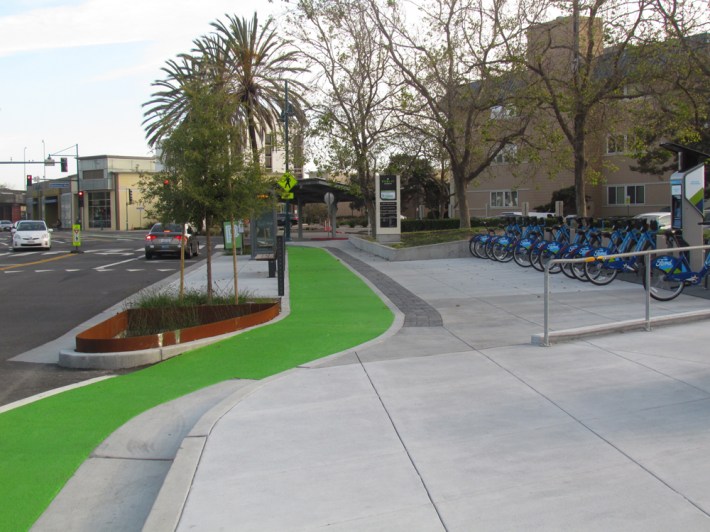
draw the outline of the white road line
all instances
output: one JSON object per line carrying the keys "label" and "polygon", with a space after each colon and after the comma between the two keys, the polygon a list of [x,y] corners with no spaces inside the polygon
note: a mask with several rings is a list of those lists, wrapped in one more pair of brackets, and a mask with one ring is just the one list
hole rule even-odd
{"label": "white road line", "polygon": [[114,378],[116,375],[109,375],[95,378],[78,383],[50,390],[15,402],[0,406],[0,413],[3,413],[50,396],[56,395],[65,391],[78,388],[96,383],[107,379]]}
{"label": "white road line", "polygon": [[138,257],[133,257],[133,258],[118,262],[101,266],[93,268],[95,269],[93,270],[101,271],[112,266],[114,266],[122,264],[133,261],[138,260]]}

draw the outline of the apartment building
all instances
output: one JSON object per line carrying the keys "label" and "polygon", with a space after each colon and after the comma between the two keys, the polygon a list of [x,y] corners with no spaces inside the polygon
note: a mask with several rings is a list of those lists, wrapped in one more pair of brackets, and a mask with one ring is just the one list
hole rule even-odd
{"label": "apartment building", "polygon": [[[587,181],[586,190],[588,215],[598,217],[626,216],[646,212],[668,209],[670,204],[670,174],[661,176],[645,174],[633,169],[637,164],[630,154],[633,140],[634,112],[634,99],[598,107],[590,118],[591,127],[587,135],[585,156],[590,172],[595,178]],[[468,185],[467,194],[470,217],[495,216],[507,211],[520,210],[525,202],[532,211],[538,206],[550,203],[553,192],[575,185],[570,152],[566,164],[560,165],[560,153],[540,151],[532,161],[518,155],[519,146],[512,142],[500,152],[485,173]],[[546,54],[543,60],[549,67],[571,75],[573,30],[572,17],[563,17],[532,28],[528,35],[528,54]],[[491,120],[504,121],[517,120],[514,112],[499,106],[491,109]],[[614,51],[602,49],[600,38],[595,41],[594,53],[598,56],[600,67],[597,75],[604,76],[604,55]],[[546,123],[550,128],[558,127],[552,114],[540,108],[533,120]],[[581,19],[579,23],[579,47],[586,49],[585,35],[589,35],[588,21]],[[571,149],[565,140],[559,147],[560,152]],[[601,36],[602,28],[599,22],[592,30]],[[461,216],[451,204],[456,216]]]}

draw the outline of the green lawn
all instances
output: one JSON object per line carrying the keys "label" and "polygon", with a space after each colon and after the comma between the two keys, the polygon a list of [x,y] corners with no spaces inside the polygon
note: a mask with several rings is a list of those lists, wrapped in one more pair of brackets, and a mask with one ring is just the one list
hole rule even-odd
{"label": "green lawn", "polygon": [[95,448],[115,430],[133,417],[153,407],[207,386],[232,378],[261,379],[315,359],[344,350],[374,338],[388,329],[394,319],[391,311],[363,282],[322,249],[290,247],[288,251],[291,313],[285,319],[196,350],[136,372],[50,397],[0,415],[0,531],[26,530],[33,524],[76,470]]}

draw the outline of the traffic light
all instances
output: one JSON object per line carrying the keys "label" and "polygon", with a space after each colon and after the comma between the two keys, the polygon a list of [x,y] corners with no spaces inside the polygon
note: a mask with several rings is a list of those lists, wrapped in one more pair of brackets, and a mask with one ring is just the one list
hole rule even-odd
{"label": "traffic light", "polygon": [[84,204],[84,191],[79,191],[78,194],[78,204],[79,208],[83,208]]}
{"label": "traffic light", "polygon": [[132,189],[128,189],[128,203],[132,205],[133,203],[133,194]]}
{"label": "traffic light", "polygon": [[61,159],[60,157],[60,166],[61,172],[68,172],[68,160],[66,157],[62,157]]}
{"label": "traffic light", "polygon": [[26,186],[28,189],[32,187],[32,181],[33,179],[31,175],[27,175],[26,178]]}

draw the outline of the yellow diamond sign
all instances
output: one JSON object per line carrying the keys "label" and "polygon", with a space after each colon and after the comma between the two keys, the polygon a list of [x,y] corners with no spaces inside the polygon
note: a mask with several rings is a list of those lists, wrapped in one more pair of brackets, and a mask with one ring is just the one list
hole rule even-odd
{"label": "yellow diamond sign", "polygon": [[285,172],[281,178],[276,183],[282,188],[284,192],[288,193],[294,188],[297,182],[296,178],[289,172]]}

